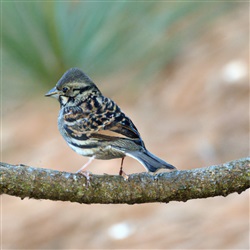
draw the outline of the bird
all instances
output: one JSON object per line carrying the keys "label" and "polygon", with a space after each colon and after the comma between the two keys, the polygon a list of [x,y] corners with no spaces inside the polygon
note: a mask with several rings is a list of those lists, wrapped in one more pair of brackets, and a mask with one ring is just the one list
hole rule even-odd
{"label": "bird", "polygon": [[155,172],[161,169],[168,169],[172,170],[177,169],[172,165],[159,158],[147,150],[139,132],[132,121],[120,108],[113,100],[104,96],[93,81],[82,71],[77,68],[71,68],[64,73],[57,83],[58,84],[44,95],[47,97],[54,97],[60,102],[60,109],[58,117],[58,128],[61,134],[69,146],[77,153],[85,157],[89,157],[89,161],[81,168],[76,173],[87,173],[83,170],[95,159],[107,160],[110,159],[121,158],[120,175],[126,174],[123,170],[123,161],[126,156],[134,158],[141,163],[148,172]]}

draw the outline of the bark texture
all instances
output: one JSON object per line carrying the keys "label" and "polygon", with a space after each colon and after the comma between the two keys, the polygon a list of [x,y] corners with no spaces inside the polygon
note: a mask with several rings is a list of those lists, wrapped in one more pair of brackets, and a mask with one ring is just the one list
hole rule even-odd
{"label": "bark texture", "polygon": [[250,158],[242,158],[224,164],[197,169],[176,171],[154,174],[145,173],[131,174],[127,180],[120,176],[106,175],[90,175],[90,182],[88,183],[84,175],[79,174],[64,172],[21,165],[12,165],[5,163],[0,163],[0,193],[20,197],[21,199],[28,198],[67,201],[89,204],[97,203],[104,204],[113,204],[124,203],[128,204],[143,203],[162,202],[167,203],[171,201],[186,201],[191,199],[204,198],[218,196],[226,196],[231,193],[235,192],[240,193],[250,187]]}

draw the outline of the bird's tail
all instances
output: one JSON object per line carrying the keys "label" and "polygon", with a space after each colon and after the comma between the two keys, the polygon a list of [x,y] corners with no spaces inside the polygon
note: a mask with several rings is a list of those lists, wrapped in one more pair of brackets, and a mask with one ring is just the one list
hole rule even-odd
{"label": "bird's tail", "polygon": [[150,172],[155,172],[160,169],[176,169],[174,166],[162,160],[148,151],[147,150],[143,151],[136,151],[128,152],[125,154],[137,160]]}

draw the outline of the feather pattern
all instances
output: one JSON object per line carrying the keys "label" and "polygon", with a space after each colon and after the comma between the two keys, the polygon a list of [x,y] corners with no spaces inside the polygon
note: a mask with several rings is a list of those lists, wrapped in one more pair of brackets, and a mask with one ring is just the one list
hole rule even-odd
{"label": "feather pattern", "polygon": [[78,69],[74,68],[66,72],[58,82],[55,88],[49,91],[45,96],[53,96],[57,98],[61,107],[58,118],[58,126],[60,132],[70,147],[78,153],[84,156],[93,157],[97,159],[104,159],[123,158],[129,156],[136,159],[149,171],[154,172],[161,168],[175,169],[174,167],[150,153],[146,149],[143,141],[136,127],[130,119],[124,114],[116,103],[103,95],[91,79]]}

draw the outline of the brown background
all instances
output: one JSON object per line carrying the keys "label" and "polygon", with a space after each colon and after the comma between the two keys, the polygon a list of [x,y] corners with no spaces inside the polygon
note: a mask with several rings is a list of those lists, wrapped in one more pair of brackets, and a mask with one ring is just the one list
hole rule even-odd
{"label": "brown background", "polygon": [[[122,75],[101,79],[94,79],[105,95],[111,97],[134,122],[139,130],[149,150],[180,169],[198,168],[220,163],[247,156],[249,148],[248,132],[249,66],[249,16],[238,12],[215,22],[206,34],[187,47],[185,53],[157,80],[161,84],[144,85],[135,93],[125,86],[128,76]],[[232,194],[225,198],[220,197],[182,202],[172,202],[168,204],[122,205],[83,205],[61,202],[41,201],[17,198],[4,195],[1,197],[2,217],[2,245],[4,249],[109,249],[113,248],[150,249],[249,249],[249,191],[239,194]],[[73,152],[66,144],[57,129],[57,115],[59,107],[55,100],[43,98],[45,90],[36,95],[12,104],[5,103],[3,121],[3,161],[15,164],[22,163],[34,166],[74,172],[88,160]],[[94,173],[118,174],[120,160],[102,161],[95,160],[88,169]],[[129,173],[144,171],[143,167],[132,159],[125,159],[124,172]],[[113,225],[121,224],[126,226],[128,233],[123,239],[117,239],[110,231]],[[236,72],[236,78],[226,71],[231,68],[230,72]],[[119,83],[115,90],[111,89],[115,83]]]}

